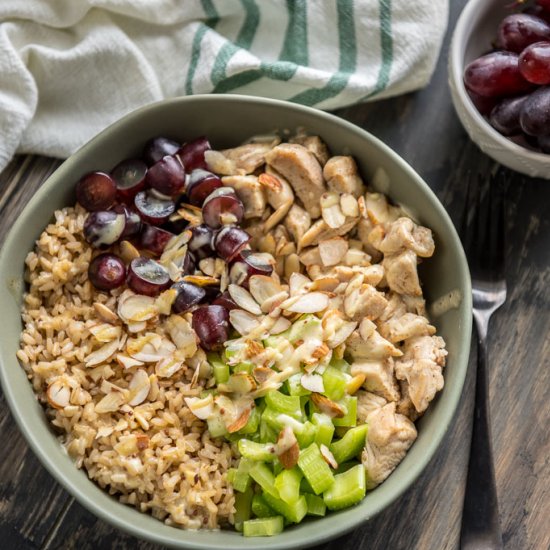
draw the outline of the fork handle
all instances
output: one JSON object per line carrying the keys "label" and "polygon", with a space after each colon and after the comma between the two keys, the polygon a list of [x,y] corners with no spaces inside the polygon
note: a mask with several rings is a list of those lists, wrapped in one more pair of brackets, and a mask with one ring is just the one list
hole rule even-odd
{"label": "fork handle", "polygon": [[494,550],[503,548],[500,528],[497,496],[492,451],[489,406],[489,393],[488,389],[487,360],[486,325],[478,321],[477,326],[478,341],[476,383],[473,426],[462,518],[460,547],[464,550]]}

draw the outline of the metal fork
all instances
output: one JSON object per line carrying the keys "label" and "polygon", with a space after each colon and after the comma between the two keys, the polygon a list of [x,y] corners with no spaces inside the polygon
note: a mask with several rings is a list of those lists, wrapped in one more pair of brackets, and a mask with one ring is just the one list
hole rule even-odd
{"label": "metal fork", "polygon": [[502,544],[492,451],[489,403],[487,338],[489,322],[492,314],[506,301],[506,291],[504,252],[504,181],[498,175],[485,182],[470,179],[466,200],[465,214],[463,218],[462,237],[471,272],[473,295],[473,312],[478,338],[476,384],[473,427],[462,519],[460,547],[467,550],[502,549]]}

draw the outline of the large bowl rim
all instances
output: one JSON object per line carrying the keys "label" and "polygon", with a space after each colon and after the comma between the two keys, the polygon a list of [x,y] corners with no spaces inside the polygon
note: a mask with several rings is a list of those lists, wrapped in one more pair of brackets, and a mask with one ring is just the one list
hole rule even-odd
{"label": "large bowl rim", "polygon": [[[17,401],[4,361],[0,354],[0,381],[11,411],[22,433],[39,460],[55,479],[81,504],[99,518],[132,535],[159,544],[176,548],[192,548],[197,550],[255,548],[283,549],[308,547],[346,533],[376,515],[400,497],[412,485],[429,463],[443,439],[454,416],[462,393],[468,365],[468,354],[462,351],[462,362],[456,361],[452,367],[458,371],[455,385],[445,391],[446,407],[440,411],[440,418],[426,447],[423,457],[409,466],[407,483],[383,492],[367,512],[360,505],[340,513],[323,518],[323,529],[308,531],[309,538],[305,541],[299,535],[296,542],[290,541],[282,535],[257,542],[257,546],[249,539],[235,538],[235,544],[227,540],[221,545],[209,543],[209,532],[200,531],[200,537],[194,537],[189,541],[176,537],[183,530],[172,528],[174,535],[149,530],[137,523],[132,523],[121,517],[111,515],[97,503],[91,495],[80,492],[65,475],[64,471],[40,445],[41,429],[32,421],[34,413],[22,408]],[[228,94],[224,95],[200,95],[168,99],[144,106],[128,114],[98,134],[64,162],[46,181],[31,199],[10,230],[0,251],[0,265],[4,265],[6,255],[18,233],[24,230],[25,219],[35,203],[42,201],[51,189],[64,179],[64,174],[99,141],[108,133],[125,125],[149,111],[174,105],[198,102],[227,102],[232,104],[247,103],[277,107],[319,118],[330,124],[341,126],[373,144],[392,159],[425,193],[427,199],[445,224],[447,233],[457,253],[464,283],[463,305],[459,323],[463,328],[463,340],[460,344],[469,350],[472,321],[471,283],[465,255],[458,235],[448,214],[431,189],[406,161],[376,137],[357,126],[334,115],[308,107],[284,101],[264,98]],[[117,506],[127,506],[116,501]],[[167,527],[160,521],[159,526]]]}
{"label": "large bowl rim", "polygon": [[480,12],[480,7],[487,4],[486,0],[469,0],[460,15],[454,30],[451,42],[449,58],[449,76],[451,83],[461,103],[464,107],[472,121],[491,139],[512,154],[533,161],[550,165],[550,155],[530,150],[508,139],[491,126],[479,112],[467,92],[463,81],[464,65],[464,54],[466,45],[472,34],[472,27],[471,22],[477,19]]}

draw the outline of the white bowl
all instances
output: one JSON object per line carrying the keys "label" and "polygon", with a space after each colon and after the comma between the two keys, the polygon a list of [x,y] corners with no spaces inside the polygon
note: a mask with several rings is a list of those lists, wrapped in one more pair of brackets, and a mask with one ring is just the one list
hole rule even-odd
{"label": "white bowl", "polygon": [[459,18],[453,34],[449,57],[449,81],[453,103],[457,113],[470,138],[480,147],[483,152],[502,164],[518,172],[534,177],[550,179],[550,155],[536,152],[516,144],[493,129],[478,111],[468,95],[463,82],[464,67],[478,57],[488,52],[492,42],[496,37],[499,23],[511,11],[506,7],[511,4],[511,0],[469,0]]}

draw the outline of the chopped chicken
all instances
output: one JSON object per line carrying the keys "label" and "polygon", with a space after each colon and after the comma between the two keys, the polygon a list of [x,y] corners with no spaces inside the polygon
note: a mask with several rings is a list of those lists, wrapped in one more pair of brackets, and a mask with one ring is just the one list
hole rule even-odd
{"label": "chopped chicken", "polygon": [[326,144],[321,140],[319,136],[310,136],[303,134],[299,134],[290,140],[290,143],[295,143],[301,145],[310,151],[314,155],[321,166],[325,165],[329,159],[330,155]]}
{"label": "chopped chicken", "polygon": [[321,215],[320,201],[321,195],[326,191],[321,167],[313,154],[301,145],[285,143],[272,149],[266,156],[266,162],[288,180],[297,195],[312,218],[317,218]]}
{"label": "chopped chicken", "polygon": [[408,392],[411,400],[417,412],[421,413],[425,411],[430,401],[434,398],[435,394],[443,388],[444,381],[442,371],[447,353],[445,349],[445,344],[442,338],[437,336],[420,336],[406,340],[403,347],[404,351],[404,356],[395,362],[395,374],[398,380],[405,380],[408,384]]}
{"label": "chopped chicken", "polygon": [[380,193],[376,193],[366,192],[366,208],[368,217],[374,225],[385,223],[391,223],[400,217],[402,211],[397,207],[393,206],[388,203],[386,196]]}
{"label": "chopped chicken", "polygon": [[293,204],[285,218],[285,226],[296,243],[300,243],[303,236],[311,226],[311,217],[305,210],[296,204]]}
{"label": "chopped chicken", "polygon": [[266,200],[262,186],[258,181],[258,177],[250,175],[246,176],[234,175],[236,176],[223,176],[222,181],[223,185],[234,189],[244,206],[244,218],[246,219],[262,217],[265,212],[266,206]]}
{"label": "chopped chicken", "polygon": [[415,425],[406,417],[396,412],[396,403],[390,403],[368,415],[367,421],[369,428],[365,448],[362,454],[362,462],[365,468],[367,476],[367,489],[371,489],[383,482],[402,460],[417,436]]}
{"label": "chopped chicken", "polygon": [[411,400],[409,392],[409,386],[406,380],[400,380],[399,382],[401,397],[397,404],[397,412],[406,416],[413,422],[417,420],[420,415],[414,406]]}
{"label": "chopped chicken", "polygon": [[276,210],[282,206],[286,205],[294,200],[294,193],[290,185],[287,180],[270,167],[269,166],[266,172],[268,178],[262,177],[260,179],[265,188],[267,200],[271,207]]}
{"label": "chopped chicken", "polygon": [[387,301],[382,292],[377,291],[375,287],[369,284],[362,284],[359,288],[352,290],[346,297],[344,303],[345,314],[352,320],[359,321],[365,318],[372,320],[377,319],[385,309],[387,305]]}
{"label": "chopped chicken", "polygon": [[407,312],[400,316],[391,317],[389,320],[383,321],[378,324],[378,329],[381,335],[388,340],[393,343],[399,342],[417,336],[435,335],[436,330],[434,326],[430,325],[428,319],[422,316]]}
{"label": "chopped chicken", "polygon": [[409,294],[415,296],[422,296],[422,291],[420,284],[417,269],[417,255],[411,250],[407,250],[396,255],[385,256],[382,262],[384,268],[387,283],[390,289],[399,294]]}
{"label": "chopped chicken", "polygon": [[369,237],[375,226],[371,220],[367,218],[361,218],[358,223],[357,228],[357,236],[363,245],[363,249],[371,256],[373,262],[379,262],[383,256],[379,250],[372,245],[369,241]]}
{"label": "chopped chicken", "polygon": [[385,360],[357,361],[351,365],[351,372],[353,376],[360,374],[365,375],[365,380],[363,384],[363,388],[370,392],[380,396],[389,401],[398,401],[400,397],[399,388],[396,380],[394,376],[394,363],[392,357]]}
{"label": "chopped chicken", "polygon": [[234,148],[220,151],[226,158],[233,162],[237,170],[236,174],[251,174],[266,162],[266,155],[271,151],[278,141],[278,140],[267,143],[249,143]]}
{"label": "chopped chicken", "polygon": [[368,415],[382,408],[387,404],[387,400],[380,396],[368,391],[360,390],[355,393],[357,400],[357,419],[358,423],[365,423]]}
{"label": "chopped chicken", "polygon": [[346,351],[354,361],[371,360],[375,360],[384,359],[388,357],[400,357],[403,353],[390,342],[386,340],[375,330],[365,339],[360,335],[359,331],[355,330],[346,342]]}
{"label": "chopped chicken", "polygon": [[431,230],[417,225],[409,218],[402,217],[384,227],[383,229],[382,225],[377,226],[380,231],[371,232],[369,236],[369,242],[382,253],[392,255],[407,249],[411,250],[421,257],[429,257],[433,255],[435,247]]}
{"label": "chopped chicken", "polygon": [[356,198],[360,197],[364,192],[364,184],[359,174],[357,166],[354,159],[350,156],[334,156],[328,160],[323,169],[323,175],[330,190],[339,193],[347,193],[351,194]]}

